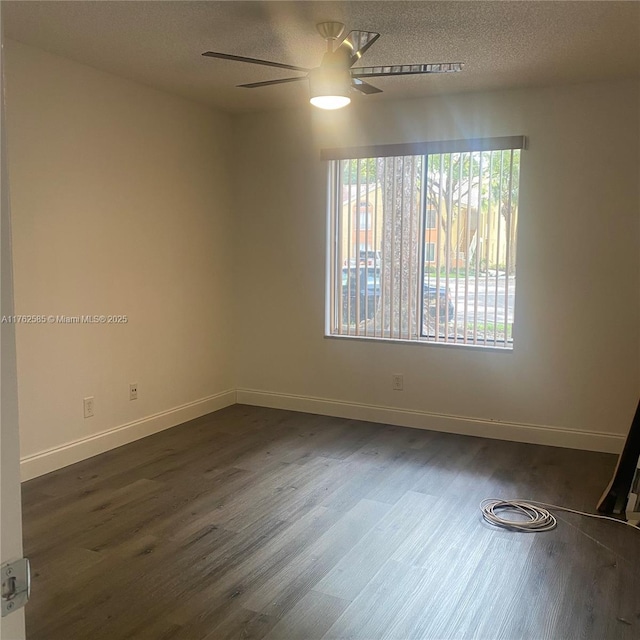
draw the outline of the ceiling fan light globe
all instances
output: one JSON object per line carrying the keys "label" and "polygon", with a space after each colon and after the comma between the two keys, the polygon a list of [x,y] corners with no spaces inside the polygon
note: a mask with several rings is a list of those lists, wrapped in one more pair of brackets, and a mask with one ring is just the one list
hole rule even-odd
{"label": "ceiling fan light globe", "polygon": [[349,97],[344,96],[325,95],[327,96],[315,96],[310,98],[310,103],[316,107],[327,110],[334,110],[342,108],[348,105],[351,101]]}
{"label": "ceiling fan light globe", "polygon": [[351,76],[347,69],[328,66],[318,68],[311,71],[308,76],[310,91],[310,100],[311,104],[319,108],[332,110],[341,108],[347,106],[351,101],[349,96],[351,84]]}

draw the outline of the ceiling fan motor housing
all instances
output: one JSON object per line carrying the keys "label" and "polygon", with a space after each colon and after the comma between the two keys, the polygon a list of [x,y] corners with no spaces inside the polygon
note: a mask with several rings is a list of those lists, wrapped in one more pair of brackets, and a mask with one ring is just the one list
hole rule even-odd
{"label": "ceiling fan motor housing", "polygon": [[316,28],[320,35],[326,40],[337,40],[342,34],[344,32],[345,26],[343,23],[337,22],[324,22],[316,25]]}

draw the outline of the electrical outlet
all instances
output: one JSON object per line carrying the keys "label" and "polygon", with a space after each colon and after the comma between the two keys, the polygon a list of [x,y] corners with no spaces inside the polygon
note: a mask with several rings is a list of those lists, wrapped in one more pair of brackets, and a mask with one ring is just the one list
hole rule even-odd
{"label": "electrical outlet", "polygon": [[94,398],[93,396],[87,397],[83,399],[84,407],[84,418],[89,418],[94,416]]}
{"label": "electrical outlet", "polygon": [[138,396],[137,383],[131,383],[130,386],[130,400],[136,400]]}
{"label": "electrical outlet", "polygon": [[403,374],[393,374],[392,377],[392,388],[393,390],[402,391],[403,389]]}

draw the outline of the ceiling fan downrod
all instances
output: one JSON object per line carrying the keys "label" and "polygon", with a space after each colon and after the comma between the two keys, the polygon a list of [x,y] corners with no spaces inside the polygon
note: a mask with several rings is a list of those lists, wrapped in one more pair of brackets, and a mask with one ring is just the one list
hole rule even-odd
{"label": "ceiling fan downrod", "polygon": [[344,23],[336,22],[324,22],[316,24],[316,28],[321,37],[327,41],[327,51],[332,53],[333,45],[333,41],[337,41],[343,34],[345,27]]}

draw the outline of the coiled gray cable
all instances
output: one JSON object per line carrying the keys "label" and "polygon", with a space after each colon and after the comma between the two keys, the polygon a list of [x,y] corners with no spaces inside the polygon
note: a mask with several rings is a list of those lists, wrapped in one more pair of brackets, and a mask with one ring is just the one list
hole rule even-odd
{"label": "coiled gray cable", "polygon": [[[628,525],[638,529],[633,523],[607,516],[587,513],[556,505],[526,500],[508,500],[486,499],[479,504],[484,520],[495,526],[516,531],[531,532],[541,532],[553,530],[557,525],[557,520],[546,507],[553,509],[569,512],[592,518],[608,520],[622,524]],[[516,514],[527,517],[525,520],[519,519],[515,520],[504,517],[506,513]]]}

